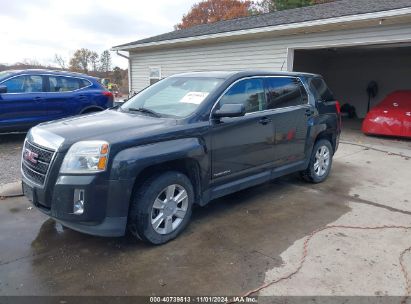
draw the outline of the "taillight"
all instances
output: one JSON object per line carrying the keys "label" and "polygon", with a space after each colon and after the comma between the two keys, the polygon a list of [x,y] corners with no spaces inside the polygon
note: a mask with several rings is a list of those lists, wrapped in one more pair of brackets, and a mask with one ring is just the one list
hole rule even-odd
{"label": "taillight", "polygon": [[342,128],[342,124],[341,109],[339,101],[336,101],[336,108],[337,116],[339,123],[340,131]]}
{"label": "taillight", "polygon": [[337,114],[340,114],[341,113],[341,109],[339,101],[337,101],[335,102]]}
{"label": "taillight", "polygon": [[108,91],[103,91],[103,95],[105,95],[105,96],[113,98],[113,96],[112,92]]}

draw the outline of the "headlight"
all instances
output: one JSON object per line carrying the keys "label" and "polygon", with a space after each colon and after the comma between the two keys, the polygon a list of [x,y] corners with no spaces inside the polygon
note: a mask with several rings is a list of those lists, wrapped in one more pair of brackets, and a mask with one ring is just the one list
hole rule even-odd
{"label": "headlight", "polygon": [[65,157],[62,165],[60,169],[60,173],[89,173],[100,172],[105,170],[107,165],[109,149],[109,144],[104,141],[81,141],[83,142],[78,142],[72,145]]}

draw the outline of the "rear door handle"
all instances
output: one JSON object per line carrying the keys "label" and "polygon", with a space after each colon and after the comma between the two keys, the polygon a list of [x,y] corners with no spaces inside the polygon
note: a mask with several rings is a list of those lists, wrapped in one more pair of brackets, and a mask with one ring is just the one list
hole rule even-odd
{"label": "rear door handle", "polygon": [[267,117],[264,117],[259,120],[259,124],[266,125],[272,121],[271,119]]}

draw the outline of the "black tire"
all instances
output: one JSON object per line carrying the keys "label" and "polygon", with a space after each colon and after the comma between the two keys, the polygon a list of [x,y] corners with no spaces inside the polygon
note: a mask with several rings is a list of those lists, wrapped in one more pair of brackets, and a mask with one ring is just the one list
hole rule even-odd
{"label": "black tire", "polygon": [[[330,172],[332,165],[333,154],[333,149],[331,144],[329,140],[325,139],[319,139],[315,144],[313,148],[308,167],[306,170],[300,172],[301,177],[305,180],[312,183],[320,183],[326,180]],[[326,169],[323,174],[319,175],[318,169],[314,168],[317,160],[316,157],[317,152],[323,147],[327,147],[325,148],[328,149],[329,157],[329,162]]]}
{"label": "black tire", "polygon": [[[151,176],[134,192],[129,212],[128,224],[128,228],[132,235],[142,240],[156,245],[163,244],[175,238],[185,229],[189,222],[191,217],[194,194],[193,186],[187,176],[177,171],[169,171],[164,173]],[[184,189],[188,197],[183,201],[187,209],[184,217],[180,220],[177,216],[169,215],[162,223],[164,228],[158,227],[156,229],[164,229],[163,234],[156,231],[152,223],[153,215],[156,219],[155,212],[159,211],[153,206],[159,195],[164,194],[164,192],[170,185],[177,185],[175,192]],[[172,222],[178,220],[180,221],[177,227],[169,233],[166,233],[166,220],[172,216]],[[171,210],[173,207],[167,207],[160,211],[165,213],[167,209]],[[176,203],[175,208],[179,207]]]}

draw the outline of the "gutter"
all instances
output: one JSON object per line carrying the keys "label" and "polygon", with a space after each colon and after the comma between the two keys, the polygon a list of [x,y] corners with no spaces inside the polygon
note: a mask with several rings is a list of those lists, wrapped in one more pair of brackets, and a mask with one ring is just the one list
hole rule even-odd
{"label": "gutter", "polygon": [[139,44],[139,43],[128,45],[121,45],[113,47],[111,50],[116,51],[124,51],[132,49],[139,49],[154,46],[171,45],[188,42],[193,42],[221,38],[240,36],[260,33],[279,32],[289,30],[311,27],[331,25],[341,23],[345,23],[378,19],[411,15],[411,7],[392,10],[377,12],[346,16],[331,18],[309,21],[294,23],[248,29],[212,34],[165,40],[161,41],[144,43]]}
{"label": "gutter", "polygon": [[118,49],[116,52],[117,55],[126,59],[129,60],[129,57],[125,55],[120,53]]}

